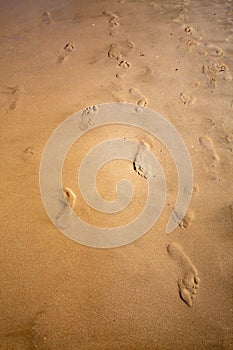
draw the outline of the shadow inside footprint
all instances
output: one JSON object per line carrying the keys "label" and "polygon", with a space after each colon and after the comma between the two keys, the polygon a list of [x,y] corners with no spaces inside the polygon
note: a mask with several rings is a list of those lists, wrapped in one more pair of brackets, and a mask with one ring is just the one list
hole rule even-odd
{"label": "shadow inside footprint", "polygon": [[18,96],[20,89],[18,85],[14,86],[7,86],[2,92],[3,94],[8,96],[9,100],[9,109],[11,110],[15,110],[17,105]]}
{"label": "shadow inside footprint", "polygon": [[147,97],[142,94],[139,90],[140,89],[135,88],[131,88],[130,90],[129,88],[129,93],[133,96],[137,98],[137,102],[136,100],[137,105],[144,107],[148,104],[148,100]]}
{"label": "shadow inside footprint", "polygon": [[59,63],[61,63],[71,54],[74,49],[74,45],[70,43],[67,43],[62,50],[59,56],[58,55],[58,59],[57,59]]}
{"label": "shadow inside footprint", "polygon": [[42,14],[42,22],[44,22],[46,24],[50,24],[51,22],[51,16],[49,11],[44,11]]}
{"label": "shadow inside footprint", "polygon": [[102,12],[104,16],[106,16],[108,19],[109,30],[109,34],[113,36],[117,34],[119,25],[118,18],[118,16],[111,12],[107,10],[106,10]]}
{"label": "shadow inside footprint", "polygon": [[138,147],[133,163],[133,168],[136,173],[142,177],[146,179],[150,178],[152,174],[151,168],[149,164],[147,162],[145,158],[145,153],[148,148],[149,150],[149,145],[148,145],[145,143],[141,143]]}
{"label": "shadow inside footprint", "polygon": [[79,124],[79,128],[82,130],[86,130],[93,124],[93,120],[95,116],[98,111],[98,106],[95,105],[87,108],[82,112],[81,119]]}
{"label": "shadow inside footprint", "polygon": [[182,279],[178,280],[178,284],[180,296],[185,303],[190,307],[192,306],[193,302],[193,298],[195,295],[199,286],[199,282],[200,282],[199,278],[191,273],[187,274]]}
{"label": "shadow inside footprint", "polygon": [[173,242],[168,245],[167,250],[169,255],[178,265],[181,271],[181,277],[177,281],[179,289],[179,293],[182,300],[190,307],[193,305],[193,299],[196,293],[199,286],[200,281],[197,270],[192,263],[190,259],[179,244]]}

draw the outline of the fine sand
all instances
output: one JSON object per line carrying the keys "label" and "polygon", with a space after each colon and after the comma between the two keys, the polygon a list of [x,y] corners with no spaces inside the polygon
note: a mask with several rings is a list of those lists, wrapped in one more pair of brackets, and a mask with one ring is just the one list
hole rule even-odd
{"label": "fine sand", "polygon": [[[0,0],[0,62],[1,70],[0,93],[1,135],[1,288],[0,350],[115,350],[232,349],[232,271],[233,187],[232,183],[233,161],[233,1],[229,0],[147,0],[70,0],[12,1]],[[89,131],[74,145],[68,154],[63,167],[64,194],[71,207],[83,221],[99,227],[115,227],[125,225],[140,214],[147,199],[147,170],[141,162],[145,148],[149,148],[158,158],[167,179],[167,195],[165,208],[158,222],[143,237],[128,245],[112,249],[96,249],[81,245],[65,237],[51,222],[43,206],[39,186],[39,166],[44,147],[54,129],[75,112],[107,102],[129,102],[148,107],[160,113],[171,122],[181,135],[191,155],[195,183],[190,207],[177,229],[168,235],[164,232],[176,198],[178,187],[176,168],[165,147],[156,139],[136,127],[111,125]],[[77,170],[83,158],[94,145],[115,137],[127,138],[138,142],[139,146],[134,163],[121,159],[112,161],[100,169],[97,178],[97,190],[106,201],[116,199],[115,183],[124,177],[132,182],[134,190],[132,202],[120,213],[109,214],[96,211],[87,205],[81,195],[77,180]],[[82,131],[88,129],[92,122],[91,118],[83,117],[79,126]]]}

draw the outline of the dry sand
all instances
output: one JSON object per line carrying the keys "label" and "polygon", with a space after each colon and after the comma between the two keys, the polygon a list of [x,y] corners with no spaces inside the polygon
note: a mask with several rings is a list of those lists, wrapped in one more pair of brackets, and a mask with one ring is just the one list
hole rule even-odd
{"label": "dry sand", "polygon": [[[181,349],[232,349],[232,278],[231,252],[233,224],[233,191],[232,180],[233,120],[233,0],[159,1],[50,0],[34,1],[0,0],[0,56],[1,72],[0,95],[1,129],[1,328],[0,349],[7,350],[46,349],[50,350]],[[117,128],[113,126],[89,132],[70,152],[64,167],[63,183],[77,194],[75,210],[85,221],[100,226],[110,227],[125,223],[138,215],[145,202],[147,189],[146,180],[134,172],[132,165],[126,161],[115,161],[101,169],[97,182],[100,194],[107,200],[115,198],[114,183],[124,175],[135,185],[134,201],[125,212],[110,216],[93,211],[84,204],[76,183],[76,170],[86,152],[99,141],[116,136],[123,136],[147,142],[162,164],[168,183],[166,208],[157,224],[142,238],[127,246],[107,250],[84,247],[68,239],[54,227],[44,210],[39,191],[39,166],[42,153],[49,136],[58,125],[72,114],[89,106],[112,101],[125,101],[147,106],[157,111],[172,122],[184,139],[192,158],[196,185],[189,211],[178,228],[168,236],[164,231],[177,191],[177,178],[174,165],[166,152],[157,141],[135,128]]]}

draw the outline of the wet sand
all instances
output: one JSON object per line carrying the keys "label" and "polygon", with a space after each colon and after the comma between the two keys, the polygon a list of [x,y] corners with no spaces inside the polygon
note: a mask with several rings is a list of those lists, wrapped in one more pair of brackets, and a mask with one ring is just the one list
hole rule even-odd
{"label": "wet sand", "polygon": [[[232,182],[233,118],[233,1],[203,1],[103,1],[10,1],[2,0],[0,15],[0,58],[1,72],[0,95],[1,130],[1,289],[0,348],[4,350],[46,349],[50,350],[183,349],[232,349],[232,273],[233,189]],[[98,192],[108,201],[116,197],[114,186],[123,176],[131,181],[135,191],[132,203],[122,212],[111,215],[95,211],[84,202],[77,184],[77,170],[85,154],[97,143],[115,137],[125,137],[148,144],[162,165],[167,181],[167,198],[165,208],[158,222],[140,239],[128,245],[112,249],[95,249],[80,245],[61,234],[48,218],[41,199],[39,185],[39,166],[44,147],[54,129],[71,115],[87,107],[109,102],[129,102],[148,107],[160,113],[174,125],[184,140],[192,159],[195,185],[189,210],[177,229],[170,234],[164,233],[178,190],[176,169],[166,150],[156,139],[136,128],[108,126],[90,131],[69,152],[63,170],[63,184],[77,195],[74,210],[85,222],[101,227],[113,227],[126,224],[140,213],[146,200],[147,180],[133,169],[133,164],[123,160],[115,160],[100,170],[97,179]]]}

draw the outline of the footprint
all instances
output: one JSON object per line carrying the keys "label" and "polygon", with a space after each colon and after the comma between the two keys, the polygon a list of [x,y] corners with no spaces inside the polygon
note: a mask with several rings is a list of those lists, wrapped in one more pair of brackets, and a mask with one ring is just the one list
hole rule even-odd
{"label": "footprint", "polygon": [[208,52],[207,51],[203,49],[200,49],[196,52],[201,56],[208,56]]}
{"label": "footprint", "polygon": [[68,203],[72,210],[74,208],[76,200],[76,196],[73,191],[69,188],[68,187],[64,187],[63,190],[65,198],[66,199]]}
{"label": "footprint", "polygon": [[158,4],[154,1],[150,1],[149,4],[149,6],[153,8],[157,8],[158,6]]}
{"label": "footprint", "polygon": [[51,321],[46,312],[47,311],[40,311],[36,316],[33,321],[33,322],[31,330],[32,338],[32,349],[38,349],[42,350],[44,349],[48,349],[48,330],[51,330],[50,321]]}
{"label": "footprint", "polygon": [[112,36],[116,36],[118,33],[119,24],[118,20],[118,16],[111,12],[107,10],[105,10],[104,12],[103,10],[103,15],[107,17],[108,17],[109,30],[109,34]]}
{"label": "footprint", "polygon": [[182,27],[185,33],[189,35],[190,36],[192,36],[197,40],[201,41],[203,38],[204,37],[197,32],[195,30],[191,25],[184,24]]}
{"label": "footprint", "polygon": [[59,63],[63,63],[66,58],[71,54],[74,49],[74,45],[70,43],[67,43],[64,47],[59,55],[57,60],[58,60]]}
{"label": "footprint", "polygon": [[115,82],[110,83],[110,87],[109,91],[113,97],[114,97],[117,102],[126,102],[125,97],[125,85],[122,79],[123,77],[124,76],[119,73],[115,76],[118,78],[118,82],[117,83]]}
{"label": "footprint", "polygon": [[131,64],[127,61],[125,60],[121,60],[119,64],[119,67],[128,68],[132,67],[131,66]]}
{"label": "footprint", "polygon": [[[231,151],[229,152],[233,152],[233,139],[227,132],[226,130],[226,134],[224,138],[225,144],[227,149]],[[233,105],[233,100],[232,103]]]}
{"label": "footprint", "polygon": [[116,74],[116,78],[120,79],[124,79],[124,78],[126,75],[126,70],[122,71],[124,70],[122,70]]}
{"label": "footprint", "polygon": [[153,136],[150,135],[146,133],[139,133],[141,134],[137,135],[135,139],[137,143],[142,144],[144,144],[147,148],[148,150],[153,149],[154,145],[154,140]]}
{"label": "footprint", "polygon": [[173,18],[173,21],[179,24],[181,24],[185,23],[188,19],[189,18],[187,14],[187,9],[182,9],[184,10],[180,13],[178,17]]}
{"label": "footprint", "polygon": [[155,68],[153,68],[147,65],[144,65],[138,72],[136,76],[136,80],[145,84],[150,85],[155,83],[157,79],[156,76]]}
{"label": "footprint", "polygon": [[219,161],[219,157],[216,152],[215,149],[212,139],[208,136],[203,136],[199,138],[199,142],[202,147],[208,152],[213,160],[213,161],[217,162]]}
{"label": "footprint", "polygon": [[180,95],[180,97],[184,105],[190,105],[195,103],[196,101],[196,97],[194,95],[190,94],[186,91],[184,93],[183,91]]}
{"label": "footprint", "polygon": [[178,7],[182,7],[181,8],[186,6],[186,7],[190,4],[190,0],[182,0],[178,2]]}
{"label": "footprint", "polygon": [[150,165],[145,161],[145,153],[147,149],[150,149],[149,145],[145,142],[141,142],[138,147],[133,163],[133,168],[136,173],[142,177],[146,179],[150,178],[152,174]]}
{"label": "footprint", "polygon": [[64,187],[62,191],[63,196],[62,199],[59,200],[62,205],[62,207],[60,211],[57,215],[55,219],[56,223],[57,226],[62,229],[68,227],[70,223],[70,220],[73,214],[70,208],[73,209],[75,205],[76,200],[76,196],[73,191],[69,188],[68,187]]}
{"label": "footprint", "polygon": [[122,41],[122,42],[111,44],[109,49],[108,52],[108,57],[111,58],[115,59],[118,61],[124,61],[124,60],[130,51],[131,51],[135,48],[135,44],[133,42],[129,41]]}
{"label": "footprint", "polygon": [[233,223],[233,203],[232,204],[231,203],[229,207],[230,211],[230,215],[232,223]]}
{"label": "footprint", "polygon": [[199,191],[199,186],[196,182],[193,187],[193,194],[194,198],[198,195]]}
{"label": "footprint", "polygon": [[31,148],[30,146],[26,148],[23,152],[23,160],[26,160],[24,161],[28,160],[28,158],[34,155],[34,151],[32,147]]}
{"label": "footprint", "polygon": [[207,63],[202,66],[202,70],[203,74],[205,74],[207,81],[208,86],[212,88],[216,88],[217,84],[217,79],[218,77],[222,79],[227,81],[231,81],[232,79],[232,77],[230,73],[229,68],[226,64],[222,62],[218,62],[213,60],[208,60]]}
{"label": "footprint", "polygon": [[146,106],[148,103],[148,99],[139,91],[140,90],[136,88],[133,88],[129,89],[129,91],[130,94],[138,99],[136,103],[138,104],[136,105],[142,106]]}
{"label": "footprint", "polygon": [[201,44],[196,40],[193,38],[187,37],[187,36],[180,39],[180,43],[177,48],[181,53],[191,53],[194,47],[196,47]]}
{"label": "footprint", "polygon": [[185,229],[190,227],[195,217],[195,214],[190,208],[186,213],[184,217],[181,221],[179,225],[182,229]]}
{"label": "footprint", "polygon": [[120,51],[119,44],[111,44],[108,52],[108,57],[111,58],[118,60],[118,61],[122,59],[122,53]]}
{"label": "footprint", "polygon": [[207,49],[208,47],[208,51],[209,55],[216,56],[224,57],[225,55],[225,53],[223,49],[213,44],[209,43],[206,43],[204,44]]}
{"label": "footprint", "polygon": [[217,86],[217,75],[215,70],[210,66],[206,64],[205,63],[202,67],[202,72],[205,74],[207,82],[208,87],[212,88],[216,88]]}
{"label": "footprint", "polygon": [[208,136],[203,136],[199,138],[199,142],[200,144],[205,150],[210,157],[212,161],[212,164],[211,161],[208,167],[207,165],[207,170],[211,175],[214,180],[215,180],[218,178],[216,170],[216,168],[218,164],[220,159],[217,153],[216,153],[214,145],[212,139]]}
{"label": "footprint", "polygon": [[183,27],[185,33],[192,35],[195,33],[195,29],[190,25],[183,24],[185,25],[181,26]]}
{"label": "footprint", "polygon": [[224,80],[231,81],[232,79],[232,77],[230,73],[229,68],[225,63],[221,62],[213,62],[212,65],[216,72],[216,74]]}
{"label": "footprint", "polygon": [[175,260],[181,271],[181,273],[177,281],[179,289],[180,296],[183,301],[190,307],[192,306],[193,302],[194,295],[195,295],[199,286],[200,281],[197,270],[192,263],[190,259],[179,244],[173,242],[168,245],[167,250],[170,257]]}
{"label": "footprint", "polygon": [[97,105],[93,105],[95,106],[88,107],[82,112],[81,119],[79,124],[79,128],[82,130],[86,130],[93,124],[93,120],[95,116],[95,115],[98,111],[99,107]]}
{"label": "footprint", "polygon": [[119,24],[118,22],[114,20],[114,21],[109,22],[109,34],[112,36],[116,36],[118,33]]}
{"label": "footprint", "polygon": [[49,11],[44,11],[42,14],[42,21],[47,24],[50,24],[51,22],[51,16]]}
{"label": "footprint", "polygon": [[[228,19],[227,17],[227,22],[232,25],[233,23],[233,17],[229,17]],[[233,11],[231,14],[233,15]]]}
{"label": "footprint", "polygon": [[192,93],[200,86],[200,82],[198,81],[194,81],[190,83],[190,87],[186,90],[184,92],[180,93],[180,98],[184,105],[191,105],[195,103],[196,101],[196,96]]}
{"label": "footprint", "polygon": [[225,40],[228,42],[233,43],[233,34],[230,34]]}
{"label": "footprint", "polygon": [[34,330],[33,332],[34,323],[29,321],[30,322],[24,323],[23,323],[9,332],[1,335],[1,339],[2,349],[36,349],[34,339]]}
{"label": "footprint", "polygon": [[20,90],[18,85],[14,86],[8,86],[1,92],[8,97],[9,103],[9,109],[11,110],[15,110],[17,106],[18,95],[19,91]]}

